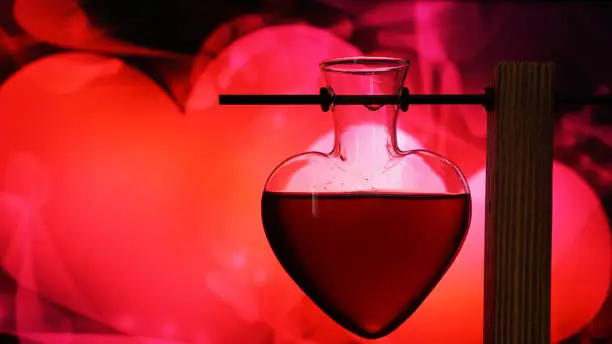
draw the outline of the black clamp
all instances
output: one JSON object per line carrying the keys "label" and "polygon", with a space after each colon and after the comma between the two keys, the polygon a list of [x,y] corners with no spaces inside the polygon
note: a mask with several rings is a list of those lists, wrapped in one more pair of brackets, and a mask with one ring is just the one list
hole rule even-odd
{"label": "black clamp", "polygon": [[409,107],[410,97],[410,93],[408,88],[403,86],[400,92],[399,103],[399,107],[401,111],[405,112],[407,111]]}
{"label": "black clamp", "polygon": [[332,106],[334,98],[334,94],[332,90],[328,87],[321,87],[319,92],[321,104],[320,105],[323,112],[328,112]]}
{"label": "black clamp", "polygon": [[482,104],[487,112],[491,112],[494,110],[495,106],[495,97],[494,88],[492,87],[485,87],[484,90],[484,99]]}

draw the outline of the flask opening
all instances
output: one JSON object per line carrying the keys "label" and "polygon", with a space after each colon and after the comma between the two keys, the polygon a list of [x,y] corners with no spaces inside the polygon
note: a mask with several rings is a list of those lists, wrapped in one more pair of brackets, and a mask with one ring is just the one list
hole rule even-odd
{"label": "flask opening", "polygon": [[[399,96],[409,68],[410,64],[408,60],[400,58],[380,57],[344,57],[332,59],[322,61],[319,65],[321,71],[329,88],[337,95],[390,95]],[[370,111],[375,112],[382,108],[384,105],[374,104],[365,104],[365,108]]]}
{"label": "flask opening", "polygon": [[322,61],[319,66],[322,72],[334,72],[354,74],[368,74],[390,72],[396,72],[409,69],[410,64],[409,60],[400,58],[382,57],[370,57],[364,56],[362,57],[347,57],[330,59]]}

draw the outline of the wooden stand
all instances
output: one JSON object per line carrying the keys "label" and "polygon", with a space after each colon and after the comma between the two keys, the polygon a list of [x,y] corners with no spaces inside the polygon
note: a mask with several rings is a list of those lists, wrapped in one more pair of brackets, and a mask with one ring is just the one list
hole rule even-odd
{"label": "wooden stand", "polygon": [[485,276],[484,343],[489,344],[550,344],[550,300],[551,266],[553,130],[554,92],[554,65],[550,63],[520,62],[499,63],[495,71],[492,85],[495,89],[495,110],[488,115],[485,248]]}

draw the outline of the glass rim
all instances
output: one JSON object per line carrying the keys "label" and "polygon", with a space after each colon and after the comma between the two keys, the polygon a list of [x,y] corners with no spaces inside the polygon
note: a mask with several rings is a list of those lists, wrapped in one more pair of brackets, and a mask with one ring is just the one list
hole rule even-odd
{"label": "glass rim", "polygon": [[319,67],[321,71],[330,72],[354,73],[358,74],[380,72],[389,72],[407,68],[410,67],[410,60],[402,58],[390,57],[366,56],[353,56],[351,57],[344,57],[327,59],[320,62]]}

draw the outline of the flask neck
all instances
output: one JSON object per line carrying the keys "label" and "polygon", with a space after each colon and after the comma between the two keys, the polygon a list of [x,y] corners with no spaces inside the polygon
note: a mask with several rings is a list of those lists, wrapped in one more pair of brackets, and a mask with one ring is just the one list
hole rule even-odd
{"label": "flask neck", "polygon": [[371,110],[362,105],[350,105],[334,107],[334,128],[335,134],[333,154],[350,163],[362,163],[371,164],[377,161],[387,161],[389,156],[394,155],[399,151],[397,144],[396,128],[397,116],[397,106],[387,105],[377,110]]}
{"label": "flask neck", "polygon": [[[370,165],[377,162],[385,163],[390,156],[398,152],[396,133],[396,126],[398,110],[398,105],[387,105],[383,106],[373,105],[340,105],[333,108],[335,127],[335,141],[333,153],[348,162]],[[395,58],[362,57],[327,60],[321,63],[320,67],[327,85],[335,95],[388,95],[399,96],[406,77],[409,65],[407,60]]]}

